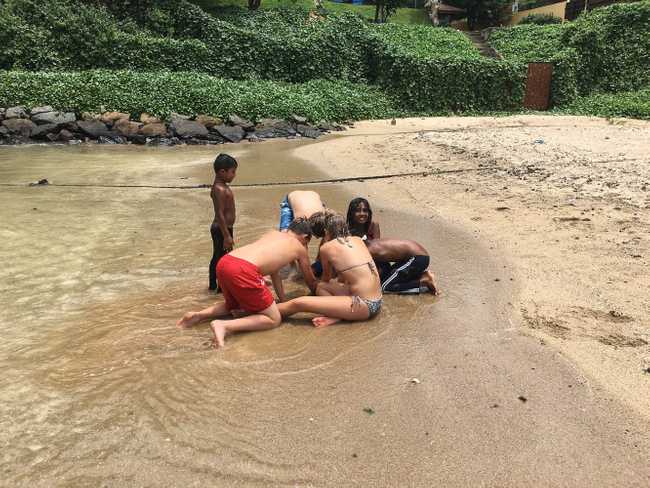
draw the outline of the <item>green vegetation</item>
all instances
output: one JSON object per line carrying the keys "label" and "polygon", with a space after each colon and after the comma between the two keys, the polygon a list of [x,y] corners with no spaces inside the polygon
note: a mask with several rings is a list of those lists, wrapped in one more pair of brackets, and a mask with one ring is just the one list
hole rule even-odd
{"label": "green vegetation", "polygon": [[650,119],[650,87],[636,91],[626,92],[622,92],[614,94],[597,94],[586,97],[578,98],[567,106],[559,110],[562,112],[583,115],[590,115],[608,117],[625,117],[641,119]]}
{"label": "green vegetation", "polygon": [[552,14],[529,14],[520,21],[518,25],[527,24],[545,25],[550,24],[562,24],[562,19]]}
{"label": "green vegetation", "polygon": [[381,41],[386,49],[404,55],[412,55],[422,59],[428,59],[446,57],[453,57],[461,59],[474,59],[482,57],[479,52],[469,39],[463,35],[459,35],[459,31],[451,28],[440,28],[434,29],[428,26],[412,26],[408,27],[392,24],[374,25],[374,33]]}
{"label": "green vegetation", "polygon": [[[211,14],[220,17],[225,9],[238,12],[248,9],[246,0],[193,0],[192,2]],[[355,5],[348,3],[341,3],[324,0],[323,5],[327,13],[352,13],[363,17],[370,20],[374,19],[375,11],[375,5]],[[395,13],[389,18],[389,23],[408,24],[418,24],[431,25],[431,22],[423,8],[410,8],[405,7],[397,9]],[[314,5],[313,0],[262,0],[260,10],[286,9],[288,7],[305,10],[311,9]]]}
{"label": "green vegetation", "polygon": [[[505,59],[522,62],[550,62],[554,64],[554,74],[551,97],[555,106],[572,105],[579,95],[590,101],[589,95],[600,92],[632,92],[650,85],[650,70],[648,66],[650,52],[650,0],[640,2],[614,5],[596,10],[581,16],[574,22],[557,25],[521,25],[495,31],[490,38],[490,43]],[[627,94],[621,96],[628,103],[638,99]],[[590,102],[580,102],[579,106],[595,106]]]}
{"label": "green vegetation", "polygon": [[0,71],[0,106],[24,105],[31,107],[44,104],[79,112],[84,111],[116,110],[136,115],[144,112],[165,117],[174,112],[190,115],[207,114],[223,117],[235,114],[254,120],[266,117],[288,117],[292,114],[303,115],[312,121],[381,118],[399,115],[392,102],[381,90],[359,84],[318,80],[296,85],[279,82],[261,81],[237,81],[221,79],[196,73],[142,72],[94,70],[75,72],[40,72]]}

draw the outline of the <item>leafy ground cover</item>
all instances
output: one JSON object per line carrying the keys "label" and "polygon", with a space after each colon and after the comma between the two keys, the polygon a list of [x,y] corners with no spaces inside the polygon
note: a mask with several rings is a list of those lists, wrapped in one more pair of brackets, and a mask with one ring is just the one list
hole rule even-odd
{"label": "leafy ground cover", "polygon": [[650,86],[643,89],[629,92],[609,93],[601,93],[578,98],[565,107],[562,107],[559,111],[563,113],[568,113],[582,115],[590,115],[608,117],[624,117],[640,119],[650,119]]}
{"label": "leafy ground cover", "polygon": [[453,57],[465,59],[473,59],[480,58],[481,54],[467,37],[457,30],[450,28],[432,28],[428,26],[404,26],[393,24],[374,25],[373,31],[387,49],[405,55],[411,55],[423,59],[428,59],[444,57]]}
{"label": "leafy ground cover", "polygon": [[135,115],[145,112],[164,117],[173,112],[189,115],[206,114],[223,117],[235,114],[254,120],[269,117],[287,118],[292,114],[302,115],[315,122],[322,120],[336,121],[394,117],[400,114],[392,99],[376,87],[339,81],[315,80],[300,84],[266,81],[235,81],[192,72],[146,72],[92,70],[72,72],[42,72],[0,71],[0,106],[29,106],[50,105],[60,109],[95,112],[117,110]]}

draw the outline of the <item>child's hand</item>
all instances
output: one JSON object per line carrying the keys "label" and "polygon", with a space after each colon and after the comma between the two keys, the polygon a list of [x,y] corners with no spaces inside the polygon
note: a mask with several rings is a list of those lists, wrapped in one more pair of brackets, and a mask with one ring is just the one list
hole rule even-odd
{"label": "child's hand", "polygon": [[233,249],[234,245],[234,241],[232,237],[233,236],[225,236],[224,238],[223,249],[226,251],[230,251]]}

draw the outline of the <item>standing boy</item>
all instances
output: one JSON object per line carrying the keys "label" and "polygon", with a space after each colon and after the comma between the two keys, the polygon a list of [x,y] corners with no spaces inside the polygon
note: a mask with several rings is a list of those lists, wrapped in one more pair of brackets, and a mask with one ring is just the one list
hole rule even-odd
{"label": "standing boy", "polygon": [[314,292],[317,284],[309,265],[307,246],[311,237],[310,223],[305,219],[296,219],[290,225],[287,232],[271,231],[255,242],[236,249],[222,258],[217,267],[217,275],[225,300],[198,312],[188,312],[177,322],[177,326],[186,328],[205,320],[230,314],[238,318],[231,320],[212,320],[211,325],[214,335],[215,347],[222,347],[227,334],[245,331],[267,330],[279,326],[282,317],[262,276],[270,274],[280,303],[286,299],[278,271],[285,265],[294,261],[298,262],[309,288]]}
{"label": "standing boy", "polygon": [[226,154],[219,154],[216,158],[213,165],[215,177],[210,193],[213,203],[215,215],[210,229],[213,245],[213,253],[209,269],[209,290],[217,290],[216,266],[223,255],[232,250],[234,243],[233,228],[236,216],[234,197],[231,188],[227,185],[235,179],[238,163],[234,158]]}

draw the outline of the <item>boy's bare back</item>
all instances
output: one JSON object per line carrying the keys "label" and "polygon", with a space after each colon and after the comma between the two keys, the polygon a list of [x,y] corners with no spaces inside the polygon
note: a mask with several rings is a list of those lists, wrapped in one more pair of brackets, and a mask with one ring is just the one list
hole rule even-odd
{"label": "boy's bare back", "polygon": [[366,244],[371,255],[376,261],[393,262],[403,260],[417,255],[428,256],[428,252],[422,245],[417,242],[412,240],[392,239],[375,239],[366,242]]}
{"label": "boy's bare back", "polygon": [[263,275],[272,274],[291,262],[309,259],[308,258],[306,247],[301,244],[292,234],[276,231],[272,231],[265,234],[258,240],[245,246],[238,248],[231,252],[231,255],[247,261],[257,266]]}
{"label": "boy's bare back", "polygon": [[298,191],[289,192],[288,197],[289,203],[292,209],[294,218],[299,218],[301,217],[308,218],[315,213],[323,210],[324,206],[320,196],[317,192],[311,191]]}

